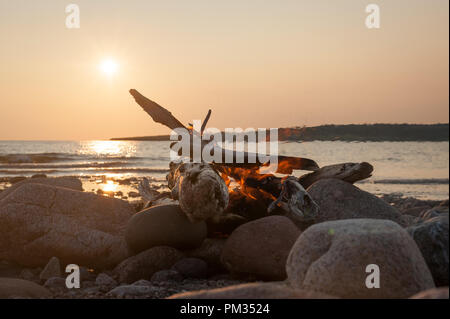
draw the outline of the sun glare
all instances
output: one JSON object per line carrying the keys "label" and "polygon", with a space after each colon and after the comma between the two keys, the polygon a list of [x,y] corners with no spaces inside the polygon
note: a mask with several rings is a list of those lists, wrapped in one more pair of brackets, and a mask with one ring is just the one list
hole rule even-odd
{"label": "sun glare", "polygon": [[110,76],[116,73],[118,69],[118,65],[117,62],[112,59],[106,59],[101,62],[100,68],[104,74]]}

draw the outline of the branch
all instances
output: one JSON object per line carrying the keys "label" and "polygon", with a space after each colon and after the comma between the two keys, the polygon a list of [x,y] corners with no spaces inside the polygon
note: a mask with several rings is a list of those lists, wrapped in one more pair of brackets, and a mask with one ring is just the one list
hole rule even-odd
{"label": "branch", "polygon": [[135,100],[152,118],[156,122],[166,126],[173,130],[177,128],[187,128],[183,124],[174,117],[171,112],[170,112],[155,102],[147,98],[134,89],[132,89],[128,92],[133,96]]}

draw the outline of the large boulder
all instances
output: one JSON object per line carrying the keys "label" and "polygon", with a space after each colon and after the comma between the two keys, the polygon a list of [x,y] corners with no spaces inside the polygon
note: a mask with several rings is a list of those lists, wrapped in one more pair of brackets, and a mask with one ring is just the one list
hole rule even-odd
{"label": "large boulder", "polygon": [[265,279],[281,280],[286,278],[285,263],[290,250],[300,233],[298,229],[288,217],[278,216],[269,216],[242,225],[237,228],[226,241],[221,258],[223,264],[227,267],[229,271],[235,274],[248,274]]}
{"label": "large boulder", "polygon": [[41,177],[37,178],[28,178],[14,184],[10,187],[6,189],[2,192],[0,192],[0,200],[1,200],[20,187],[26,184],[41,184],[66,188],[79,191],[83,191],[82,182],[78,178],[74,177],[58,177],[52,178]]}
{"label": "large boulder", "polygon": [[113,266],[125,258],[128,254],[124,237],[126,223],[133,213],[132,207],[125,201],[59,187],[41,184],[27,183],[18,188],[0,201],[0,259],[10,260],[26,266],[45,266],[49,259],[54,256],[58,257],[63,266],[67,264],[75,264],[98,268]]}
{"label": "large boulder", "polygon": [[180,293],[171,296],[167,299],[331,299],[336,298],[325,294],[312,291],[307,291],[298,289],[294,289],[281,282],[270,282],[268,283],[251,283],[235,285],[221,288]]}
{"label": "large boulder", "polygon": [[307,189],[308,192],[315,202],[319,205],[320,209],[315,219],[316,223],[327,221],[336,220],[359,218],[386,219],[394,221],[403,226],[407,225],[402,217],[401,213],[383,200],[370,193],[366,192],[347,182],[336,179],[324,179],[316,182]]}
{"label": "large boulder", "polygon": [[427,264],[433,276],[436,286],[448,286],[449,282],[449,218],[448,214],[441,214],[443,215],[428,219],[421,223],[408,228],[408,231],[414,239],[422,253]]}
{"label": "large boulder", "polygon": [[11,298],[47,298],[51,296],[50,291],[43,287],[33,282],[25,280],[12,278],[0,278],[0,299]]}
{"label": "large boulder", "polygon": [[[416,293],[434,287],[433,279],[422,255],[416,244],[406,231],[396,223],[388,220],[364,219],[352,219],[326,222],[314,225],[302,233],[292,248],[286,266],[289,281],[294,287],[322,292],[344,298],[407,298]],[[372,269],[368,265],[377,265],[379,270],[379,288],[365,286],[367,280],[369,284],[376,283],[376,267]]]}
{"label": "large boulder", "polygon": [[186,216],[182,211],[179,205],[159,205],[144,210],[134,215],[129,221],[126,230],[126,241],[131,252],[136,253],[158,246],[168,246],[180,249],[191,249],[200,246],[206,236],[207,232],[206,225],[203,221],[194,223],[190,222]]}
{"label": "large boulder", "polygon": [[178,261],[185,256],[175,248],[163,246],[155,247],[142,252],[123,261],[115,268],[113,272],[118,279],[120,283],[132,283],[141,279],[150,280],[153,274],[162,270],[169,269]]}

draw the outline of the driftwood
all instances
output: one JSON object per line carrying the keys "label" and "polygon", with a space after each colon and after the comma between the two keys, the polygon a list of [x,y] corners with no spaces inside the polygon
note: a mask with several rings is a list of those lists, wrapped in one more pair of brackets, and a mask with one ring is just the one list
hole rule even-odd
{"label": "driftwood", "polygon": [[[206,118],[203,122],[201,132],[193,132],[185,126],[167,110],[155,102],[147,98],[134,89],[130,89],[130,93],[138,104],[151,116],[154,121],[174,130],[178,128],[182,128],[192,132],[192,134],[202,134],[202,133],[211,114],[210,109]],[[236,167],[255,170],[256,169],[267,164],[260,162],[257,155],[246,152],[239,153],[231,150],[222,149],[216,148],[221,151],[222,157],[221,163],[216,163],[216,166],[227,167]],[[293,170],[305,170],[314,171],[318,169],[319,167],[316,162],[310,159],[297,157],[285,156],[280,155],[278,158],[278,166],[276,173],[285,174],[292,174]],[[227,158],[227,153],[233,159],[231,163],[225,163],[225,159]],[[237,163],[237,159],[241,156],[243,159],[243,163]],[[256,163],[253,163],[248,160],[256,158]],[[202,147],[208,142],[202,141]]]}

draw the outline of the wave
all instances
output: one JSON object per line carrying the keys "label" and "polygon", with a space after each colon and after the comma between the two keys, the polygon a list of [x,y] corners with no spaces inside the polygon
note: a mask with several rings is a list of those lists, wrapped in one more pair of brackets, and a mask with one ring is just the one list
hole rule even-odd
{"label": "wave", "polygon": [[0,163],[5,164],[32,164],[49,163],[69,161],[92,160],[97,160],[101,159],[108,160],[138,160],[143,158],[137,157],[121,156],[107,155],[103,154],[99,155],[87,154],[65,153],[18,153],[16,154],[10,154],[0,155]]}
{"label": "wave", "polygon": [[363,183],[384,184],[391,184],[412,185],[416,185],[437,184],[449,184],[449,179],[447,178],[426,178],[422,179],[389,179],[367,180],[361,181],[358,183]]}
{"label": "wave", "polygon": [[34,170],[31,169],[27,170],[5,170],[0,169],[0,174],[9,175],[23,175],[46,174],[46,175],[53,174],[59,174],[63,173],[67,175],[72,175],[76,173],[79,173],[84,175],[89,174],[97,174],[101,173],[120,174],[131,173],[135,174],[154,173],[165,173],[169,172],[169,169],[161,168],[92,168],[94,169],[78,170],[53,170],[55,169],[47,170],[38,169]]}
{"label": "wave", "polygon": [[86,163],[64,164],[43,164],[39,163],[33,164],[20,164],[16,163],[12,164],[0,165],[0,169],[60,169],[83,168],[100,168],[117,167],[130,165],[129,162],[118,161],[120,162],[94,162]]}

